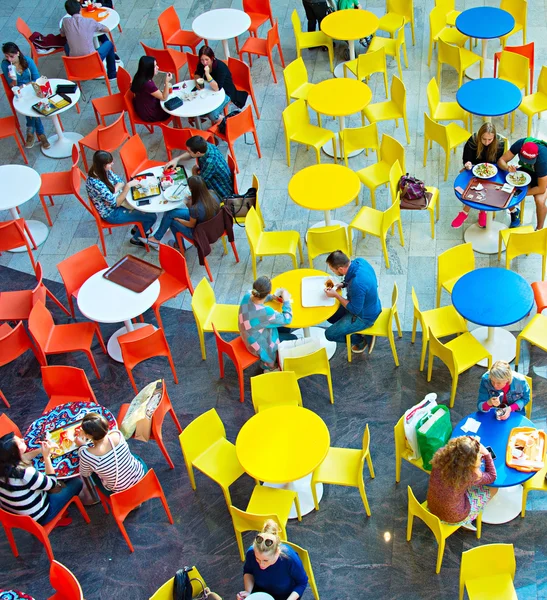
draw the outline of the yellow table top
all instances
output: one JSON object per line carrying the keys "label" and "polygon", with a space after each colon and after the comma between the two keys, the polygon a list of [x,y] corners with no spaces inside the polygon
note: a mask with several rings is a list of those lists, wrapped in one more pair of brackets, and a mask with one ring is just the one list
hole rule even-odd
{"label": "yellow table top", "polygon": [[288,186],[288,192],[291,199],[299,206],[312,210],[332,210],[346,205],[352,201],[360,194],[361,182],[357,174],[351,169],[343,165],[329,164],[319,164],[303,168],[292,177]]}
{"label": "yellow table top", "polygon": [[365,108],[370,102],[372,98],[372,92],[368,86],[362,82],[354,79],[344,78],[334,78],[322,81],[318,83],[310,90],[307,101],[310,107],[315,111],[325,115],[337,117],[344,116],[348,116],[359,112]]}
{"label": "yellow table top", "polygon": [[[325,280],[334,275],[315,269],[296,269],[284,273],[277,276],[272,279],[272,290],[279,288],[283,288],[288,290],[292,297],[292,301],[291,305],[293,313],[291,324],[287,326],[293,329],[312,327],[321,323],[333,315],[338,307],[339,303],[336,299],[334,305],[330,306],[306,307],[302,307],[302,279],[306,277],[319,276],[324,276]],[[276,310],[281,310],[281,304],[275,300],[268,305]]]}
{"label": "yellow table top", "polygon": [[262,411],[252,417],[243,425],[236,439],[236,448],[237,456],[244,470],[252,477],[269,483],[288,483],[309,475],[326,457],[330,443],[330,435],[327,426],[317,414],[305,408],[293,406],[281,406]]}
{"label": "yellow table top", "polygon": [[333,12],[325,17],[322,21],[320,26],[323,33],[334,39],[343,40],[355,40],[372,35],[378,29],[379,19],[374,13],[364,10],[347,9]]}

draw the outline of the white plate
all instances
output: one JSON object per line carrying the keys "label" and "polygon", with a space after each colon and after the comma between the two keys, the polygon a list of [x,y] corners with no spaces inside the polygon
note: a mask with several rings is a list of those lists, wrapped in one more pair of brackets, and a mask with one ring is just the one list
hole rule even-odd
{"label": "white plate", "polygon": [[[474,166],[472,170],[473,174],[477,177],[483,179],[489,179],[493,177],[497,174],[498,170],[497,166],[494,165],[489,163],[481,163],[479,164]],[[486,164],[492,169],[493,173],[493,174],[488,176],[480,175],[478,172],[478,168],[482,166]]]}
{"label": "white plate", "polygon": [[184,201],[188,193],[188,187],[186,186],[181,187],[175,198],[173,194],[180,184],[176,183],[163,191],[163,195],[164,199],[170,202],[179,202]]}
{"label": "white plate", "polygon": [[515,174],[511,172],[507,173],[506,178],[507,183],[516,187],[523,187],[528,185],[531,181],[531,176],[527,173],[523,171],[518,171],[515,173],[519,175],[525,177],[525,181],[518,183],[512,180]]}
{"label": "white plate", "polygon": [[323,276],[312,276],[302,278],[302,306],[305,307],[332,306],[335,304],[335,299],[325,295],[325,282],[331,277]]}

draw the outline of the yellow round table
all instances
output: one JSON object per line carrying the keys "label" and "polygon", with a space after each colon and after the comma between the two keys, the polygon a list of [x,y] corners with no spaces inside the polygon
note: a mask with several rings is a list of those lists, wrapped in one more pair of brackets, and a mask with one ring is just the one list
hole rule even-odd
{"label": "yellow round table", "polygon": [[[246,473],[272,487],[297,490],[302,514],[306,514],[312,511],[314,507],[311,491],[311,474],[325,460],[330,444],[330,433],[324,421],[314,412],[305,408],[293,406],[279,406],[260,412],[252,417],[243,425],[236,439],[236,451],[238,459]],[[322,495],[322,486],[317,484],[318,500]],[[297,517],[294,511],[290,518]]]}
{"label": "yellow round table", "polygon": [[[356,59],[354,41],[370,36],[377,31],[379,23],[379,19],[374,13],[364,10],[347,9],[336,11],[328,15],[322,20],[320,28],[322,32],[333,39],[344,40],[348,41],[350,61]],[[340,63],[335,69],[334,76],[340,78],[344,77],[343,68],[344,63]]]}

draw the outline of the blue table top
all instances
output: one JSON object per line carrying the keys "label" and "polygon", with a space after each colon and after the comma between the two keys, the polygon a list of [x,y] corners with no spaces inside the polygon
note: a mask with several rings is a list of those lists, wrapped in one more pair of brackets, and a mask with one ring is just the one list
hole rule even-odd
{"label": "blue table top", "polygon": [[452,302],[457,311],[466,319],[481,326],[494,327],[500,327],[512,324],[524,318],[532,309],[534,302],[533,292],[531,286],[521,275],[504,268],[488,267],[474,270],[462,276],[456,283],[452,291]]}
{"label": "blue table top", "polygon": [[[525,199],[528,185],[523,187],[518,187],[515,189],[515,193],[505,209],[501,209],[497,207],[490,206],[468,200],[462,199],[462,194],[454,189],[454,192],[457,198],[464,204],[477,210],[492,211],[497,211],[511,208],[517,205]],[[456,178],[454,182],[454,188],[459,187],[465,190],[469,182],[474,176],[471,170],[464,169]],[[507,172],[498,169],[498,173],[493,177],[488,180],[500,183],[505,183],[505,179]]]}
{"label": "blue table top", "polygon": [[482,78],[467,82],[457,90],[456,99],[459,105],[465,110],[475,115],[488,117],[501,116],[510,113],[515,110],[520,106],[522,99],[521,91],[512,83],[498,78]]}
{"label": "blue table top", "polygon": [[489,7],[476,7],[465,10],[456,18],[455,25],[460,32],[472,38],[487,39],[499,38],[509,33],[515,27],[515,21],[512,15],[508,12],[499,8]]}
{"label": "blue table top", "polygon": [[495,418],[495,409],[486,413],[480,412],[473,413],[463,418],[454,428],[451,437],[469,435],[460,429],[470,417],[482,423],[476,434],[480,437],[480,441],[485,447],[490,446],[496,455],[494,462],[497,474],[496,481],[490,486],[495,487],[508,487],[520,484],[534,476],[535,472],[528,473],[519,471],[506,465],[506,448],[510,433],[513,428],[523,426],[534,427],[534,423],[528,419],[520,412],[513,412],[507,420],[499,421]]}

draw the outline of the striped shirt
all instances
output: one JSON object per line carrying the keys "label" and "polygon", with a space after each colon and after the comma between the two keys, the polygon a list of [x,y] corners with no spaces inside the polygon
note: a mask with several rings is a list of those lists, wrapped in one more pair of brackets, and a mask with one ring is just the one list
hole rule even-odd
{"label": "striped shirt", "polygon": [[57,478],[53,476],[42,474],[33,467],[29,466],[25,468],[21,467],[22,477],[9,477],[6,481],[0,477],[0,506],[11,513],[30,516],[36,521],[45,515],[49,507],[49,498],[46,492],[56,486],[57,482]]}
{"label": "striped shirt", "polygon": [[[90,452],[88,447],[84,446],[80,447],[79,452],[79,470],[81,476],[88,477],[93,473],[97,474],[103,483],[104,487],[114,492],[123,491],[140,481],[144,475],[144,467],[132,454],[126,441],[122,434],[116,429],[109,431],[109,434],[117,432],[121,441],[105,454],[101,456],[94,455]],[[115,443],[115,439],[110,438],[113,443]]]}

